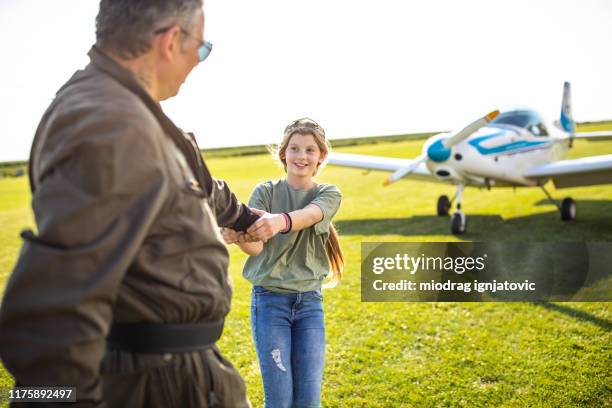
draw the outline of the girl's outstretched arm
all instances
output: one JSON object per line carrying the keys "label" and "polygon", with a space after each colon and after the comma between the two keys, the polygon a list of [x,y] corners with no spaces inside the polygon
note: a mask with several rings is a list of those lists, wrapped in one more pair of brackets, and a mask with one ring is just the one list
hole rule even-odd
{"label": "girl's outstretched arm", "polygon": [[255,238],[247,234],[240,232],[227,228],[222,228],[221,232],[223,237],[226,244],[237,244],[240,249],[247,254],[252,256],[256,256],[260,254],[263,249],[263,241],[254,241]]}
{"label": "girl's outstretched arm", "polygon": [[[247,231],[250,235],[263,241],[270,239],[279,232],[287,230],[289,226],[285,217],[283,214],[272,214],[258,209],[250,208],[253,212],[260,216],[260,219],[253,224]],[[320,207],[315,204],[309,204],[302,209],[287,213],[291,219],[291,231],[297,231],[308,228],[319,222],[323,219],[323,213]]]}
{"label": "girl's outstretched arm", "polygon": [[257,256],[262,252],[263,248],[263,242],[261,241],[255,241],[251,242],[237,242],[237,244],[242,251],[251,256]]}

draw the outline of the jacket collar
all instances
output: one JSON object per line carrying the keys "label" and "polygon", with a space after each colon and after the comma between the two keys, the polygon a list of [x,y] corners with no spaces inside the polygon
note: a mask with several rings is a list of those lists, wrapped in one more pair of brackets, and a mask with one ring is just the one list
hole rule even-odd
{"label": "jacket collar", "polygon": [[92,65],[104,72],[118,81],[124,86],[129,89],[145,101],[147,105],[154,104],[160,106],[157,102],[153,100],[149,94],[136,79],[134,75],[128,70],[115,61],[94,45],[88,53]]}
{"label": "jacket collar", "polygon": [[212,177],[201,157],[193,136],[188,136],[182,131],[166,116],[158,102],[154,101],[149,94],[136,79],[133,74],[104,53],[94,45],[88,53],[92,65],[96,68],[115,79],[124,86],[129,89],[141,99],[157,119],[165,133],[172,138],[187,160],[198,182],[205,190],[208,195],[212,194]]}

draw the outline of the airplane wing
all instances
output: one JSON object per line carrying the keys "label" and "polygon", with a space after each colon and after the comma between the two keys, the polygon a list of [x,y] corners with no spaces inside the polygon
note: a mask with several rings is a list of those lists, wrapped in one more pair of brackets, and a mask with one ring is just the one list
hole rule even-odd
{"label": "airplane wing", "polygon": [[556,188],[562,188],[603,184],[612,184],[612,155],[602,155],[569,160],[565,160],[542,165],[536,166],[528,170],[524,177],[532,179],[541,179],[543,182],[551,177]]}
{"label": "airplane wing", "polygon": [[575,134],[575,138],[578,139],[585,139],[591,141],[603,141],[612,140],[612,131],[597,131],[593,132],[580,132]]}
{"label": "airplane wing", "polygon": [[[381,171],[394,172],[413,163],[415,161],[408,159],[394,158],[343,153],[332,152],[329,157],[328,164],[333,165],[371,170],[377,170]],[[424,163],[419,164],[413,171],[404,177],[429,181],[440,181],[433,176]]]}

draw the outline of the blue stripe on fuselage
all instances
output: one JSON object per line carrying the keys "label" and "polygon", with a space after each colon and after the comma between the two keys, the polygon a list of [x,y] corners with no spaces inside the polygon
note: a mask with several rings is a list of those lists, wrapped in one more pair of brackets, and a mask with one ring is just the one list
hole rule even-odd
{"label": "blue stripe on fuselage", "polygon": [[498,132],[496,133],[476,138],[469,141],[468,143],[478,150],[479,154],[485,155],[498,154],[502,153],[506,154],[517,153],[521,151],[532,150],[536,146],[543,147],[549,143],[545,141],[534,141],[522,140],[490,148],[483,147],[480,144],[485,141],[505,134],[505,132]]}

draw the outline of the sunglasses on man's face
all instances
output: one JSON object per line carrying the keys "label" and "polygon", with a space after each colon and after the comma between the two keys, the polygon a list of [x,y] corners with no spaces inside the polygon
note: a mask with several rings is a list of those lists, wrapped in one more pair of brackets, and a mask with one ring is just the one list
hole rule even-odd
{"label": "sunglasses on man's face", "polygon": [[[182,27],[180,27],[182,33],[199,41],[198,54],[198,58],[199,62],[202,62],[211,54],[213,44],[207,41],[203,41],[199,40],[194,36],[187,30]],[[164,27],[153,32],[156,35],[166,32],[174,26],[173,24],[172,26]]]}

